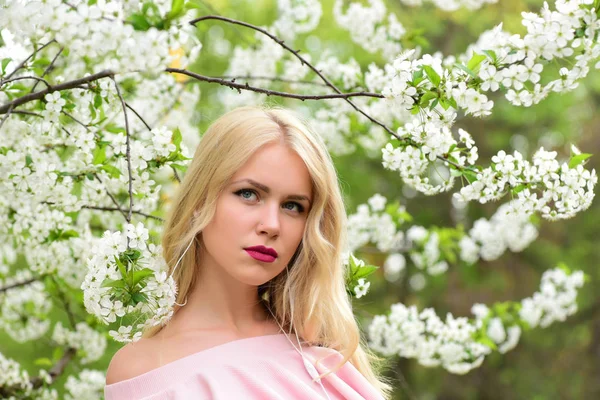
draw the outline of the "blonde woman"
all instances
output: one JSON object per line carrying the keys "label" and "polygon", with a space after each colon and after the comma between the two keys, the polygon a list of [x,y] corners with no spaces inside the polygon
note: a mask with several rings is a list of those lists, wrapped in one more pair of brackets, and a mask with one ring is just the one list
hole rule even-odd
{"label": "blonde woman", "polygon": [[170,211],[162,238],[163,253],[178,286],[177,307],[169,323],[146,332],[138,342],[126,345],[114,355],[107,372],[106,400],[121,399],[389,399],[390,386],[373,368],[380,359],[368,351],[361,337],[345,287],[344,269],[341,254],[345,246],[346,216],[334,165],[322,141],[295,113],[279,108],[243,107],[229,112],[214,122],[203,136]]}

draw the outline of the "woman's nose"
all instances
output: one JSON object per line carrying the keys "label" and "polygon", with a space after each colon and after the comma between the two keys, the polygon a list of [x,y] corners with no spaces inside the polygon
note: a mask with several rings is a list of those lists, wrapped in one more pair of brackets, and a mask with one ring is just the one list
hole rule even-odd
{"label": "woman's nose", "polygon": [[260,215],[260,220],[258,226],[259,233],[266,233],[270,236],[275,236],[279,234],[280,228],[280,211],[278,205],[270,204],[266,203]]}

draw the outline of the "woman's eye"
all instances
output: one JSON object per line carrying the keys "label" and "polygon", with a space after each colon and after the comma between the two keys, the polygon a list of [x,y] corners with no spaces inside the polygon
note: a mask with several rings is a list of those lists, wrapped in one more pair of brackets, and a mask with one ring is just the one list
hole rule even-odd
{"label": "woman's eye", "polygon": [[254,197],[256,194],[253,190],[245,189],[238,190],[240,191],[235,192],[235,194],[247,200],[251,200],[253,195]]}
{"label": "woman's eye", "polygon": [[292,208],[287,208],[287,206],[291,205],[296,207],[296,208],[295,212],[296,210],[298,213],[302,213],[304,211],[304,207],[298,203],[293,202],[287,203],[285,205],[287,209],[290,210],[294,211],[294,209]]}

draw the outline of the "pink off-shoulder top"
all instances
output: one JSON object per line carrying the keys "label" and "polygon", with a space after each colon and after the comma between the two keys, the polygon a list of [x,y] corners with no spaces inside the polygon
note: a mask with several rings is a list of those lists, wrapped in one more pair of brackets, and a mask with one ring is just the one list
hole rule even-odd
{"label": "pink off-shoulder top", "polygon": [[[278,334],[253,337],[236,340],[204,350],[174,361],[136,377],[105,386],[104,390],[105,400],[133,400],[137,399],[154,400],[229,400],[233,399],[256,400],[334,399],[361,400],[382,400],[383,397],[350,362],[346,362],[337,372],[324,377],[321,381],[322,385],[312,379],[304,364],[301,356],[285,334]],[[333,367],[344,358],[337,350],[316,346],[310,347],[303,345],[302,352],[320,374]],[[327,357],[315,366],[316,359]]]}

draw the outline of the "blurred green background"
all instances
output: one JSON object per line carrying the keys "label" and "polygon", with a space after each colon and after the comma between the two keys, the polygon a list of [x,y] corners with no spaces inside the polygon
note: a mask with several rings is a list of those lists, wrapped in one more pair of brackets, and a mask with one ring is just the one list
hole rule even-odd
{"label": "blurred green background", "polygon": [[[482,366],[463,376],[453,375],[440,368],[426,368],[411,360],[393,358],[385,374],[394,379],[396,399],[600,399],[600,298],[597,294],[600,275],[595,265],[600,256],[599,235],[600,207],[596,201],[591,208],[570,220],[557,222],[541,221],[539,238],[521,253],[506,253],[496,262],[480,262],[472,267],[452,266],[447,273],[429,280],[425,288],[415,294],[403,279],[393,283],[385,281],[382,269],[370,277],[372,282],[368,295],[354,302],[358,320],[365,329],[371,315],[386,313],[395,302],[435,308],[441,317],[450,311],[456,316],[469,316],[472,304],[523,299],[537,290],[542,273],[564,260],[572,269],[581,269],[592,278],[582,290],[578,301],[580,310],[565,322],[523,333],[518,347],[506,354],[491,354]],[[540,147],[558,151],[561,157],[568,158],[570,144],[574,142],[583,152],[594,154],[586,168],[598,168],[600,149],[600,116],[597,112],[600,101],[600,72],[594,69],[575,91],[563,95],[553,94],[537,106],[526,108],[512,107],[499,92],[488,94],[495,104],[492,116],[481,119],[466,117],[457,124],[472,134],[480,151],[479,163],[488,165],[490,157],[500,150],[528,149],[525,155],[529,157]],[[387,1],[388,12],[394,12],[408,32],[417,32],[425,41],[424,53],[460,54],[484,32],[502,22],[508,32],[525,34],[520,18],[523,11],[539,12],[543,1],[503,0],[474,11],[464,10],[448,13],[429,4],[412,8],[397,1]],[[396,173],[382,169],[380,158],[370,159],[360,152],[349,156],[334,157],[350,214],[376,192],[392,200],[399,200],[413,216],[415,223],[426,227],[455,225],[449,194],[428,197],[406,190]],[[332,14],[333,0],[323,1],[323,14],[320,25],[315,31],[299,37],[293,45],[318,60],[320,51],[328,47],[342,62],[354,57],[364,69],[373,61],[381,65],[383,60],[367,53],[352,42],[347,32],[336,25]],[[254,32],[210,20],[200,25],[198,31],[204,46],[196,63],[189,69],[211,76],[223,76],[228,60],[217,56],[208,38],[211,27],[219,26],[224,36],[234,45],[254,42]],[[246,1],[203,1],[205,14],[214,13],[264,26],[269,25],[277,16],[277,7],[274,1]],[[50,330],[46,338],[20,346],[0,331],[0,352],[20,362],[35,376],[39,368],[33,361],[41,357],[51,357]],[[195,119],[201,133],[223,110],[214,97],[217,85],[205,83],[193,83],[201,86],[201,98]],[[466,229],[479,217],[490,218],[500,203],[472,204],[468,207]],[[105,357],[85,368],[106,370],[109,360],[121,344],[110,341]],[[67,325],[67,317],[59,299],[55,297],[54,317]],[[311,106],[299,101],[270,98],[270,102],[292,107]],[[364,253],[358,255],[382,266],[385,254]],[[76,367],[71,364],[58,382],[59,388]],[[320,46],[314,47],[316,37]]]}

